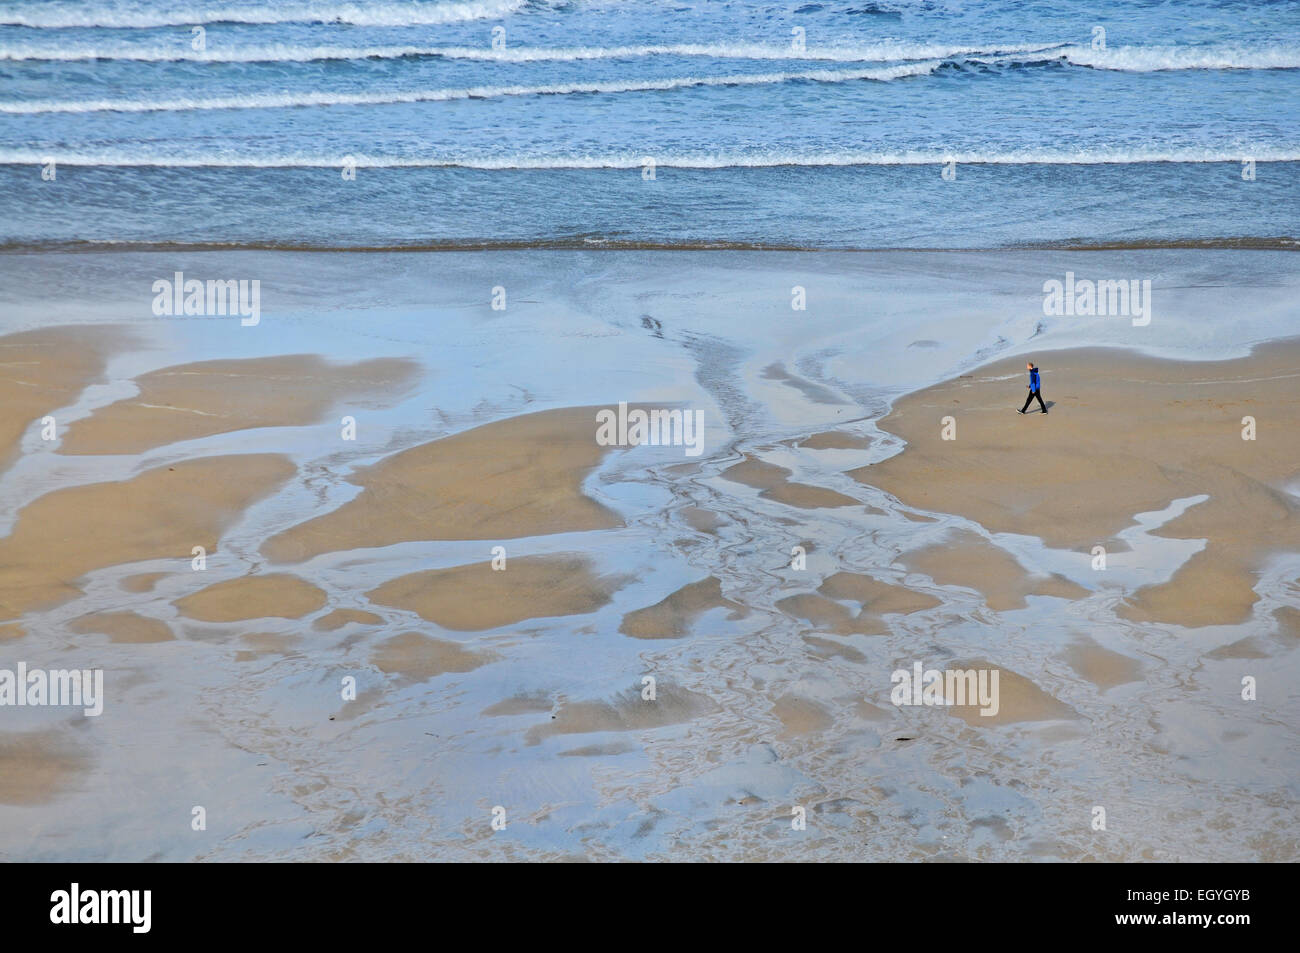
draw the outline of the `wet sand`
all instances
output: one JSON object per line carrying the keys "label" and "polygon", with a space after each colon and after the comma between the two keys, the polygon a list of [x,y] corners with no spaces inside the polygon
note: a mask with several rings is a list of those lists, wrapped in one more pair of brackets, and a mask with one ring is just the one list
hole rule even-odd
{"label": "wet sand", "polygon": [[645,698],[641,688],[631,688],[619,693],[609,700],[581,700],[564,702],[550,721],[538,723],[528,730],[526,738],[529,745],[535,745],[556,734],[587,734],[595,732],[621,732],[641,730],[686,722],[717,709],[708,696],[669,684],[658,684],[654,699]]}
{"label": "wet sand", "polygon": [[247,576],[214,584],[175,601],[176,608],[184,617],[206,622],[231,622],[272,617],[296,619],[319,610],[326,604],[326,594],[318,587],[296,576],[285,573],[271,573],[255,576]]}
{"label": "wet sand", "polygon": [[1113,687],[1138,681],[1142,678],[1143,668],[1139,660],[1102,648],[1090,639],[1082,638],[1066,650],[1064,657],[1079,675],[1091,682],[1104,691]]}
{"label": "wet sand", "polygon": [[722,596],[720,579],[712,576],[678,589],[659,602],[625,615],[619,629],[623,634],[642,639],[658,639],[679,638],[687,634],[696,618],[711,609],[726,608],[743,615],[743,607]]}
{"label": "wet sand", "polygon": [[969,588],[981,593],[990,608],[1001,611],[1023,608],[1029,595],[1051,596],[1063,599],[1079,599],[1087,596],[1089,591],[1065,578],[1046,574],[1033,574],[1006,552],[972,533],[958,532],[952,534],[944,543],[906,554],[902,561],[909,570],[930,576],[939,585]]}
{"label": "wet sand", "polygon": [[140,644],[171,641],[175,638],[169,626],[160,620],[150,618],[131,611],[92,613],[75,620],[69,626],[71,631],[81,633],[96,633],[106,635],[115,643]]}
{"label": "wet sand", "polygon": [[725,470],[720,474],[722,478],[761,490],[760,496],[800,508],[809,509],[858,505],[858,500],[828,488],[813,486],[787,480],[792,471],[747,455],[744,460]]}
{"label": "wet sand", "polygon": [[473,631],[501,627],[536,618],[590,614],[607,604],[621,582],[617,577],[596,575],[590,561],[578,555],[507,558],[503,569],[494,569],[491,561],[411,574],[394,579],[366,594],[376,604],[413,611],[425,619],[452,631]]}
{"label": "wet sand", "polygon": [[58,449],[63,454],[132,454],[180,441],[253,428],[298,426],[320,422],[329,409],[344,401],[396,397],[415,375],[418,365],[407,359],[379,359],[351,364],[332,364],[315,355],[288,355],[281,357],[237,360],[214,360],[164,368],[135,378],[138,395],[101,407],[71,427]]}
{"label": "wet sand", "polygon": [[[796,618],[812,623],[823,631],[839,635],[880,635],[890,631],[890,627],[882,617],[886,614],[909,614],[941,605],[940,600],[923,592],[884,582],[865,574],[839,571],[823,580],[816,593],[803,593],[777,601],[777,608]],[[856,614],[842,603],[857,603]]]}
{"label": "wet sand", "polygon": [[581,481],[603,456],[606,449],[595,444],[595,408],[570,408],[512,418],[479,427],[398,453],[349,478],[363,489],[355,499],[337,509],[270,538],[261,551],[275,563],[299,562],[327,552],[417,540],[506,539],[560,532],[610,528],[622,525],[618,516],[581,493]]}
{"label": "wet sand", "polygon": [[[107,668],[108,701],[92,746],[78,743],[67,716],[0,726],[0,780],[0,826],[0,850],[11,856],[129,858],[175,803],[210,803],[230,824],[199,851],[183,830],[157,849],[167,859],[588,857],[592,859],[1295,859],[1291,688],[1300,623],[1295,506],[1296,342],[1262,345],[1250,361],[1163,361],[1109,348],[1039,353],[1051,415],[1021,417],[1023,358],[1001,360],[893,400],[893,410],[858,385],[889,367],[780,358],[747,322],[742,346],[697,341],[665,312],[662,338],[597,315],[470,316],[464,338],[444,321],[429,348],[412,347],[426,316],[386,328],[360,352],[327,340],[314,358],[286,331],[285,355],[229,357],[218,333],[195,331],[198,352],[158,353],[150,371],[125,332],[40,332],[51,388],[0,407],[0,436],[27,446],[40,414],[76,403],[98,381],[141,388],[140,397],[86,404],[65,423],[58,452],[13,459],[5,483],[10,523],[0,535],[0,662]],[[709,435],[701,458],[595,444],[594,410],[624,398],[693,392]],[[888,674],[918,659],[930,667],[985,667],[1000,671],[1000,713],[893,706]],[[343,400],[373,405],[361,442],[341,443],[333,418]],[[1094,839],[1077,807],[1097,795],[1113,806],[1114,836]],[[36,837],[28,818],[74,826],[75,849]],[[513,842],[487,834],[484,810],[508,803]],[[1137,516],[1206,496],[1144,536]],[[810,838],[788,839],[790,804],[808,807]],[[551,355],[583,355],[540,371],[534,344],[551,334]],[[1242,675],[1260,678],[1262,705],[1240,699]],[[1095,544],[1111,553],[1109,576],[1089,569]],[[809,351],[830,355],[855,317]],[[1241,441],[1241,416],[1257,417],[1258,441]],[[940,418],[956,417],[958,440],[940,441]],[[141,794],[129,804],[103,796],[128,784]],[[207,570],[191,569],[192,546],[206,547]],[[358,697],[339,699],[343,677],[356,678]]]}
{"label": "wet sand", "polygon": [[16,805],[23,806],[46,803],[83,777],[88,763],[87,755],[61,732],[52,730],[0,734],[0,805]]}
{"label": "wet sand", "polygon": [[970,703],[963,705],[951,703],[946,710],[970,726],[984,729],[1014,723],[1078,719],[1079,715],[1075,710],[1039,687],[1026,677],[1003,666],[996,665],[984,659],[963,659],[948,663],[946,669],[975,670],[998,670],[998,710],[993,714],[985,714],[980,706]]}
{"label": "wet sand", "polygon": [[130,345],[130,334],[113,327],[77,328],[57,327],[0,336],[0,417],[0,470],[15,457],[21,436],[32,426],[40,427],[43,418],[72,403],[87,385],[101,381],[110,353]]}
{"label": "wet sand", "polygon": [[862,610],[881,615],[892,613],[907,614],[933,608],[941,604],[940,600],[931,595],[902,586],[884,582],[869,575],[860,573],[840,572],[832,575],[823,581],[818,591],[833,599],[857,602]]}
{"label": "wet sand", "polygon": [[51,491],[21,509],[12,532],[0,540],[0,619],[12,619],[34,609],[51,607],[82,594],[76,580],[93,570],[151,559],[175,559],[179,567],[188,567],[194,546],[203,546],[209,557],[218,552],[221,534],[249,505],[283,485],[295,471],[293,464],[280,454],[261,454],[198,458],[150,469],[126,481],[91,484]]}
{"label": "wet sand", "polygon": [[337,609],[313,621],[313,628],[319,631],[335,631],[348,625],[360,625],[369,626],[380,625],[384,621],[382,617],[369,611],[352,609]]}
{"label": "wet sand", "polygon": [[[1116,350],[1084,349],[1050,352],[1038,356],[1049,415],[1014,413],[1024,399],[1024,358],[1006,359],[901,399],[879,425],[908,441],[902,454],[852,472],[857,479],[888,491],[909,506],[966,516],[990,530],[1039,537],[1052,547],[1076,551],[1087,561],[1094,546],[1117,548],[1116,533],[1133,524],[1136,514],[1163,509],[1175,500],[1205,494],[1210,497],[1155,531],[1164,538],[1208,540],[1204,549],[1180,568],[1169,582],[1140,589],[1120,613],[1132,621],[1201,626],[1244,622],[1256,601],[1255,578],[1268,556],[1300,547],[1297,502],[1283,488],[1298,477],[1295,438],[1300,426],[1300,344],[1292,341],[1261,347],[1250,359],[1189,363],[1147,358]],[[968,581],[1002,604],[1014,604],[1018,595],[993,589],[994,579]],[[942,439],[942,417],[955,418],[956,440]],[[1256,418],[1256,440],[1243,440],[1243,417]],[[978,558],[960,560],[982,573],[990,568]],[[1005,580],[1006,573],[989,571],[986,575]]]}
{"label": "wet sand", "polygon": [[381,671],[421,681],[449,673],[465,673],[487,664],[496,658],[495,654],[467,649],[458,643],[429,637],[417,632],[407,632],[386,640],[379,645],[370,660]]}

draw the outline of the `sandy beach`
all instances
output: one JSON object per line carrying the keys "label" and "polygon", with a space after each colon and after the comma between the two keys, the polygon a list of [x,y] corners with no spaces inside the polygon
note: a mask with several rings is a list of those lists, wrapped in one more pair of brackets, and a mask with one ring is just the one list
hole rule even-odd
{"label": "sandy beach", "polygon": [[[108,698],[98,719],[55,708],[7,709],[0,730],[0,857],[7,859],[586,859],[1295,860],[1300,534],[1296,508],[1300,343],[1272,330],[1294,309],[1292,291],[1234,276],[1135,347],[1115,325],[1038,327],[1037,279],[1064,266],[1028,255],[851,257],[816,266],[800,256],[717,257],[673,284],[662,257],[503,254],[494,262],[379,256],[276,257],[298,291],[267,295],[266,329],[140,318],[136,290],[164,261],[152,254],[86,262],[100,284],[59,291],[69,308],[98,293],[82,322],[1,335],[0,664],[105,669]],[[701,408],[708,438],[698,459],[676,446],[606,446],[596,441],[598,411],[620,404]],[[999,672],[999,711],[895,704],[890,674],[914,665]],[[391,299],[358,323],[326,273],[392,275]],[[27,304],[10,320],[40,322],[40,267],[11,259],[7,290]],[[535,302],[499,315],[474,302],[485,268]],[[1207,259],[1160,258],[1164,270],[1277,269],[1246,252]],[[1040,364],[1050,415],[1020,415],[1027,358]],[[1214,330],[1217,310],[1252,293],[1259,327]],[[555,291],[565,269],[599,273],[602,290],[577,303]],[[792,324],[786,291],[797,280],[819,289],[824,308]],[[1113,829],[1099,838],[1087,823],[1094,803],[1108,804]],[[207,807],[212,826],[193,839],[185,821],[193,804]],[[810,836],[791,839],[791,806],[807,806]],[[425,309],[426,268],[435,268],[442,309]],[[493,806],[510,812],[509,837],[490,836]],[[1259,679],[1261,702],[1241,700],[1242,676]],[[184,267],[262,264],[212,255]],[[858,302],[868,292],[885,317],[866,322]],[[68,840],[40,833],[73,817]]]}
{"label": "sandy beach", "polygon": [[[901,400],[879,425],[907,441],[907,451],[887,461],[853,471],[854,476],[918,508],[959,513],[993,532],[1036,536],[1052,548],[1073,550],[1090,563],[1093,546],[1124,550],[1115,534],[1134,523],[1135,514],[1160,510],[1176,500],[1208,496],[1153,532],[1160,537],[1206,541],[1167,583],[1139,588],[1120,610],[1126,620],[1194,626],[1241,623],[1251,617],[1258,575],[1268,557],[1300,548],[1297,498],[1289,492],[1298,476],[1295,438],[1300,429],[1300,345],[1292,341],[1259,348],[1247,358],[1193,364],[1145,359],[1119,351],[1085,349],[1055,352],[1040,360],[1050,414],[1030,411],[1021,422],[1007,418],[1020,395],[1007,382],[1026,376],[1020,359],[1000,361]],[[996,607],[1009,602],[1007,595],[989,590],[1010,577],[1007,567],[949,549],[919,567],[935,578],[974,586]],[[942,562],[979,564],[987,583]],[[951,415],[956,425],[956,439],[943,440],[941,420]],[[1243,439],[1248,417],[1256,425],[1253,439]]]}

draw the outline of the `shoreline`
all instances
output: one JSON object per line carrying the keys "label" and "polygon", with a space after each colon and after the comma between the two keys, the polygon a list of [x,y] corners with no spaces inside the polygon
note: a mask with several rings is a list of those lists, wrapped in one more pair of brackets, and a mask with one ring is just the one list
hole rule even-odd
{"label": "shoreline", "polygon": [[[1201,400],[1204,379],[1266,377],[1299,365],[1297,338],[1263,344],[1250,359],[1222,359],[1223,351],[1287,326],[1289,281],[1261,284],[1233,253],[1193,262],[1184,283],[1229,264],[1233,285],[1198,292],[1195,311],[1168,301],[1143,339],[1117,324],[1060,322],[1040,332],[1031,287],[1064,262],[1011,255],[991,277],[943,255],[829,262],[694,258],[695,268],[665,275],[656,256],[613,256],[567,293],[591,256],[511,253],[420,271],[417,258],[357,258],[364,273],[308,256],[242,256],[240,265],[282,272],[256,329],[226,319],[160,320],[149,314],[149,276],[168,263],[156,256],[108,257],[45,286],[37,270],[0,284],[40,289],[42,298],[17,297],[10,325],[64,312],[87,323],[18,334],[66,372],[16,379],[25,403],[5,402],[14,455],[0,476],[11,589],[23,612],[0,612],[4,656],[46,668],[105,668],[106,706],[88,745],[63,712],[30,708],[0,731],[0,761],[43,782],[0,791],[0,851],[34,859],[131,858],[132,844],[102,832],[156,830],[174,808],[175,777],[229,779],[204,802],[225,832],[197,854],[187,830],[148,836],[160,859],[495,857],[501,847],[456,836],[477,822],[484,789],[511,808],[516,852],[539,860],[590,848],[617,856],[771,858],[764,825],[775,804],[808,803],[810,817],[871,817],[880,840],[829,837],[793,848],[800,859],[1005,859],[1018,851],[1058,860],[1140,857],[1159,836],[1159,856],[1290,859],[1287,804],[1259,807],[1300,747],[1295,731],[1299,557],[1259,564],[1263,527],[1292,553],[1294,517],[1272,518],[1269,475],[1290,463],[1273,440],[1294,426],[1296,387],[1257,393],[1261,459],[1228,475],[1236,446],[1178,427],[1178,399]],[[995,718],[891,704],[891,671],[963,661],[1003,672],[1004,708]],[[619,402],[699,408],[708,437],[698,458],[677,447],[598,447],[595,410]],[[1243,578],[1259,589],[1245,621],[1169,623],[1158,593],[1197,557],[1198,535],[1227,548],[1205,606],[1240,615]],[[1120,438],[1139,442],[1130,462],[1102,461],[1059,538],[1026,535],[1061,475],[1090,476],[1074,460]],[[1078,839],[1076,806],[1106,784],[1125,822],[1106,843]],[[1010,407],[1030,347],[1056,411],[1044,420],[1017,417]],[[928,448],[942,400],[960,399],[956,447]],[[1242,668],[1269,676],[1270,706],[1243,707],[1236,694]],[[1112,517],[1104,578],[1086,566],[1099,517]],[[72,817],[75,840],[51,847],[31,831]],[[808,285],[811,312],[791,317],[788,289]],[[46,443],[33,428],[45,413],[59,417],[59,441]],[[1143,356],[1137,343],[1181,349],[1176,363]],[[485,289],[509,285],[510,310],[493,312]],[[1074,336],[1113,337],[1081,360]],[[981,835],[991,810],[1005,819],[1005,839]],[[661,706],[644,708],[644,675],[656,678]],[[141,796],[118,804],[101,792],[128,783]],[[1133,434],[1103,425],[1118,410],[1130,413]],[[339,679],[356,678],[356,698],[340,699]],[[1241,302],[1244,320],[1221,319],[1228,301]],[[206,546],[206,568],[193,567],[192,544]],[[1197,823],[1169,825],[1174,808]],[[320,831],[307,849],[296,831]]]}

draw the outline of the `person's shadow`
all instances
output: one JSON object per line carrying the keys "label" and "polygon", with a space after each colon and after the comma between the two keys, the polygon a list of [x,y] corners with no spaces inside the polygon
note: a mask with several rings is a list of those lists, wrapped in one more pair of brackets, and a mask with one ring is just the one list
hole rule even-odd
{"label": "person's shadow", "polygon": [[1045,401],[1045,405],[1049,410],[1056,406],[1056,402],[1052,400]]}

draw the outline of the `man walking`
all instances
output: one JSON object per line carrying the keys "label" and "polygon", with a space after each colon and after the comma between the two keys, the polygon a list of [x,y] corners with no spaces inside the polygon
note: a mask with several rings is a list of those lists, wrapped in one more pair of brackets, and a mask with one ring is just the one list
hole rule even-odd
{"label": "man walking", "polygon": [[1024,406],[1017,412],[1023,415],[1026,413],[1031,401],[1036,398],[1041,408],[1043,414],[1047,414],[1048,410],[1041,396],[1039,371],[1032,362],[1026,364],[1030,377],[1030,381],[1028,385],[1030,393],[1026,399]]}

